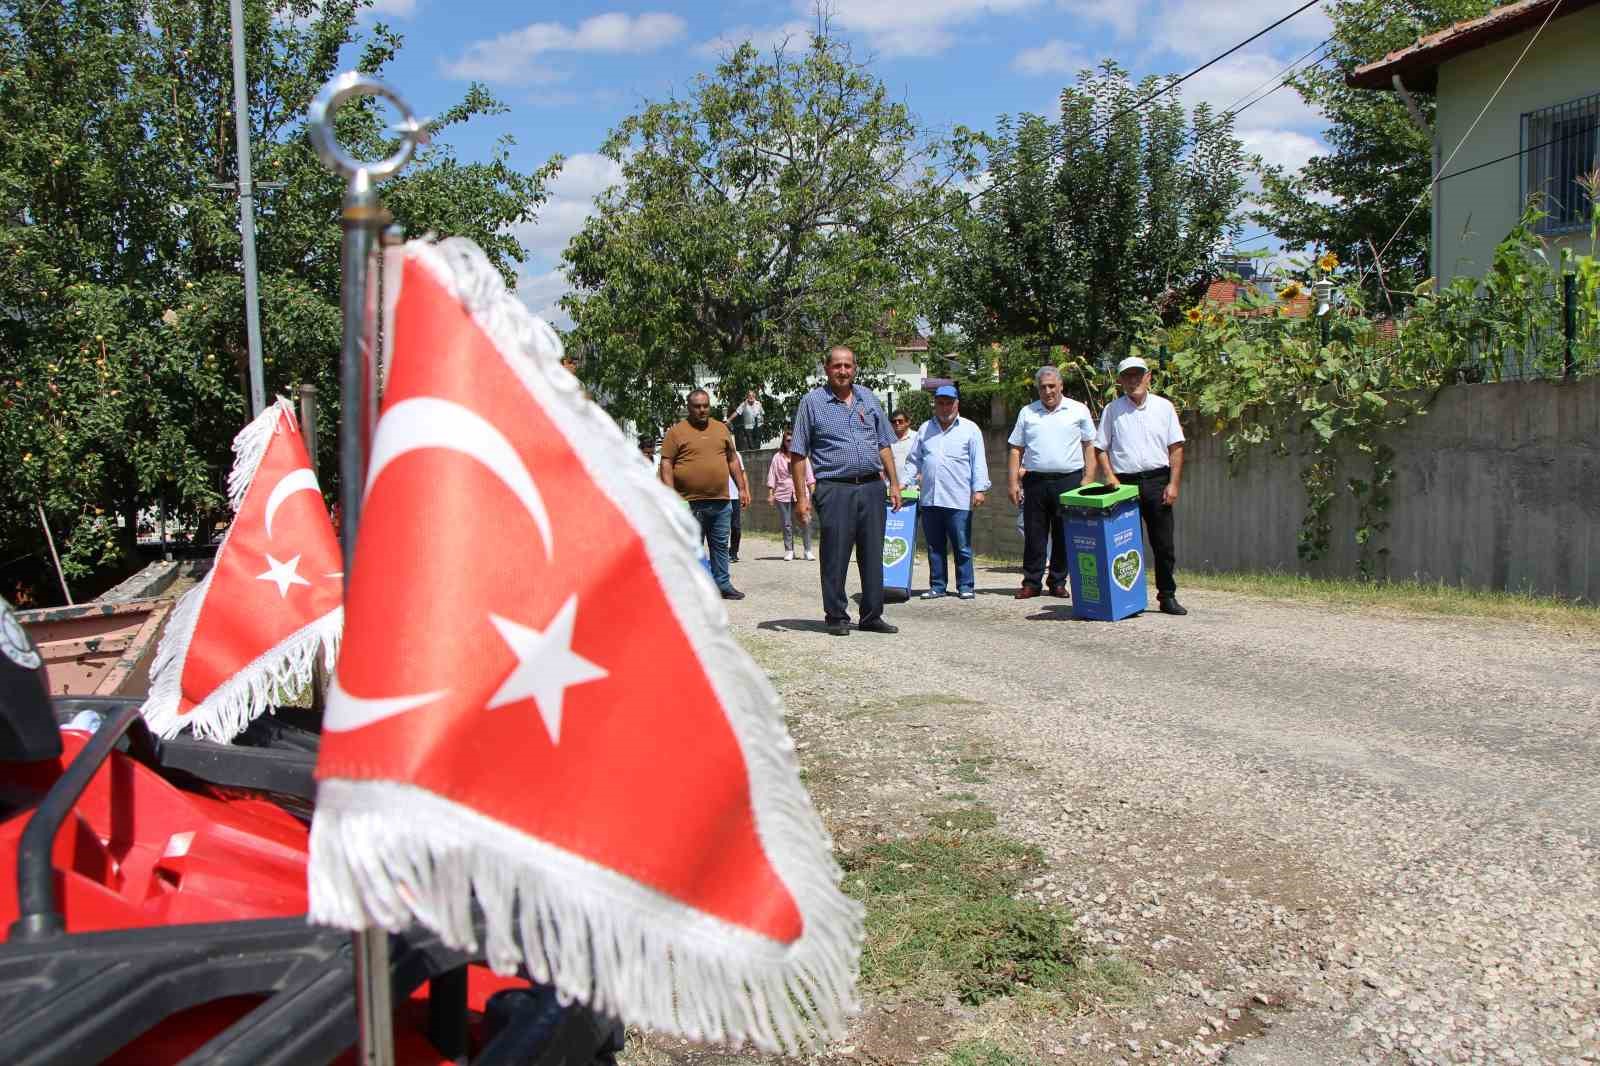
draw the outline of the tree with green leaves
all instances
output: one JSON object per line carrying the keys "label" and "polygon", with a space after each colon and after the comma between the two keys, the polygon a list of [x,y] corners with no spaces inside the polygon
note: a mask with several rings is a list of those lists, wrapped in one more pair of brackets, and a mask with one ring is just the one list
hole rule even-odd
{"label": "tree with green leaves", "polygon": [[1170,95],[1146,102],[1164,83],[1153,76],[1136,84],[1109,60],[1061,92],[1059,122],[1027,113],[1015,121],[1003,115],[989,139],[989,184],[942,254],[936,317],[978,344],[1026,337],[1093,359],[1123,352],[1155,316],[1175,313],[1208,274],[1234,225],[1232,218],[1244,194],[1242,153],[1230,120],[1202,104],[1190,114]]}
{"label": "tree with green leaves", "polygon": [[[0,363],[5,383],[0,436],[0,559],[45,550],[36,509],[42,503],[61,542],[69,578],[112,569],[129,554],[140,510],[164,503],[170,515],[207,527],[222,506],[232,436],[248,420],[241,248],[236,200],[222,185],[236,178],[229,19],[226,5],[203,0],[0,0],[0,301]],[[349,53],[360,70],[380,74],[402,45],[399,35],[380,23],[361,33],[356,19],[368,0],[246,0],[250,124],[256,179],[284,183],[280,190],[260,193],[257,240],[266,385],[270,395],[313,382],[323,398],[323,485],[334,488],[339,338],[341,180],[321,165],[305,134],[306,107]],[[469,236],[482,245],[509,280],[522,253],[508,228],[533,217],[558,160],[532,173],[512,167],[506,141],[484,163],[461,163],[440,133],[502,107],[477,85],[431,124],[435,139],[404,174],[384,185],[384,204],[409,231]],[[340,109],[340,138],[357,153],[374,159],[393,148],[381,108],[369,99]]]}
{"label": "tree with green leaves", "polygon": [[952,177],[972,161],[959,140],[940,142],[926,136],[908,112],[841,42],[820,31],[797,57],[781,46],[765,57],[747,43],[730,54],[685,97],[651,103],[616,127],[601,150],[621,166],[622,182],[598,199],[596,212],[566,248],[564,263],[575,291],[563,302],[576,324],[573,340],[584,354],[582,377],[615,417],[654,427],[681,416],[681,395],[692,385],[716,378],[721,396],[736,397],[753,387],[770,397],[793,397],[817,371],[823,351],[832,343],[850,343],[865,369],[884,364],[896,336],[912,333],[933,233],[917,225],[944,205]]}
{"label": "tree with green leaves", "polygon": [[[1374,309],[1388,306],[1378,271],[1371,269],[1376,253],[1384,249],[1382,278],[1392,292],[1409,291],[1429,276],[1431,139],[1415,125],[1398,93],[1352,88],[1344,80],[1353,70],[1459,20],[1478,17],[1497,5],[1492,0],[1338,0],[1328,8],[1334,27],[1326,61],[1297,73],[1289,84],[1329,121],[1323,136],[1333,150],[1310,160],[1296,175],[1276,166],[1263,168],[1259,207],[1251,217],[1290,248],[1320,247],[1334,250],[1347,270],[1359,270]],[[1420,92],[1413,97],[1428,124],[1434,121],[1433,95]]]}

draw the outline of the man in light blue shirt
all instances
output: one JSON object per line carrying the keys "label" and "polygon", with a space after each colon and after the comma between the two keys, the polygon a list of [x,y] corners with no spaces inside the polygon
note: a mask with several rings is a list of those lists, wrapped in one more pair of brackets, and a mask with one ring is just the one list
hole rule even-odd
{"label": "man in light blue shirt", "polygon": [[1009,492],[1013,505],[1022,507],[1024,516],[1024,577],[1015,598],[1026,599],[1041,595],[1048,553],[1048,589],[1052,596],[1066,598],[1067,552],[1059,494],[1079,487],[1086,469],[1092,472],[1098,464],[1093,452],[1096,428],[1087,406],[1064,396],[1061,375],[1054,365],[1045,365],[1036,372],[1035,381],[1040,399],[1021,409],[1009,440]]}
{"label": "man in light blue shirt", "polygon": [[975,576],[971,543],[972,509],[983,505],[990,483],[982,434],[973,422],[959,416],[958,391],[951,385],[941,385],[934,394],[935,417],[920,427],[907,458],[907,473],[920,481],[921,499],[920,510],[929,559],[930,587],[922,599],[938,599],[947,592],[947,548],[955,554],[958,597],[964,600],[974,599]]}

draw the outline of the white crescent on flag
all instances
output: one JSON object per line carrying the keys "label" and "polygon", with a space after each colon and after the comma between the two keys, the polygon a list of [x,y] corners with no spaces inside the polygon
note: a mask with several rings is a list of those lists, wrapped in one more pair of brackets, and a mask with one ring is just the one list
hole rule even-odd
{"label": "white crescent on flag", "polygon": [[397,697],[367,698],[353,696],[345,691],[335,674],[328,690],[322,727],[325,732],[344,732],[351,731],[414,709],[446,695],[448,690]]}
{"label": "white crescent on flag", "polygon": [[282,477],[271,491],[265,506],[265,527],[268,538],[272,538],[272,527],[276,512],[289,496],[298,491],[309,491],[321,493],[313,470],[303,467],[292,471]]}
{"label": "white crescent on flag", "polygon": [[540,532],[548,560],[555,548],[548,513],[536,483],[511,443],[489,422],[462,405],[434,397],[420,397],[399,402],[382,414],[374,439],[365,489],[368,494],[380,473],[393,460],[409,452],[426,448],[440,448],[459,452],[477,460],[504,483],[526,509]]}
{"label": "white crescent on flag", "polygon": [[[548,560],[555,547],[548,513],[536,483],[511,442],[487,420],[459,404],[434,397],[421,397],[402,401],[384,412],[375,433],[366,486],[368,494],[380,473],[389,463],[409,452],[432,447],[456,451],[478,461],[504,483],[523,506],[539,530]],[[335,676],[328,693],[322,729],[331,732],[348,732],[415,709],[446,695],[448,690],[386,697],[361,697],[346,691]]]}

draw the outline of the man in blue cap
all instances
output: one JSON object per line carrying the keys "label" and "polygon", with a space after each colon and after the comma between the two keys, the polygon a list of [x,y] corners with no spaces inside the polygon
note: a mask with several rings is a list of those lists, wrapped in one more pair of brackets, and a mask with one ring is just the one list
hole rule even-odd
{"label": "man in blue cap", "polygon": [[929,559],[930,586],[922,599],[936,599],[947,595],[947,550],[955,555],[957,594],[962,601],[974,599],[975,572],[971,545],[972,509],[983,505],[990,483],[982,434],[974,422],[959,416],[959,397],[954,385],[940,385],[934,393],[935,416],[920,427],[907,458],[908,477],[918,478],[921,492],[921,514]]}

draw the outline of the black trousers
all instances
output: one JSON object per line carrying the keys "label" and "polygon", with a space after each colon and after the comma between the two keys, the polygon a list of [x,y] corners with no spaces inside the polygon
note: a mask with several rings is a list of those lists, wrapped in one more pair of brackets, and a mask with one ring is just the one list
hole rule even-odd
{"label": "black trousers", "polygon": [[1022,478],[1024,529],[1024,585],[1039,590],[1046,573],[1046,556],[1048,550],[1048,582],[1051,587],[1064,583],[1067,577],[1067,550],[1064,526],[1064,514],[1058,499],[1060,493],[1078,488],[1082,480],[1082,470],[1065,474],[1028,471]]}
{"label": "black trousers", "polygon": [[849,620],[849,606],[845,591],[845,581],[851,555],[854,550],[861,589],[859,623],[866,624],[881,619],[883,608],[883,545],[886,514],[884,483],[874,478],[859,484],[818,480],[812,491],[812,501],[818,518],[820,537],[820,579],[825,618],[829,623]]}
{"label": "black trousers", "polygon": [[742,537],[741,517],[744,501],[741,499],[731,501],[729,553],[731,557],[737,558]]}
{"label": "black trousers", "polygon": [[1162,503],[1163,492],[1170,480],[1170,471],[1161,471],[1143,475],[1144,480],[1133,481],[1126,475],[1118,475],[1119,479],[1138,486],[1140,511],[1144,524],[1149,553],[1153,556],[1158,594],[1165,596],[1176,592],[1175,571],[1175,520],[1172,506]]}

